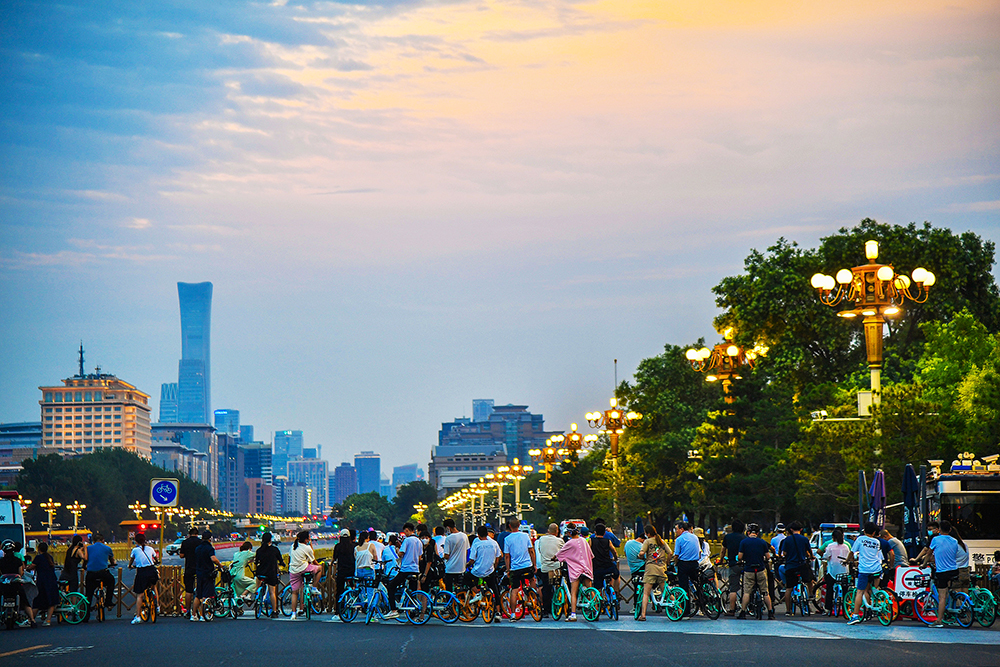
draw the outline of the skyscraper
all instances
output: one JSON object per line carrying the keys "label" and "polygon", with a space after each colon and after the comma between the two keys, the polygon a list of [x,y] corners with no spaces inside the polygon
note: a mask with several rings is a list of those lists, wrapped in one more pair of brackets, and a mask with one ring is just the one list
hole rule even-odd
{"label": "skyscraper", "polygon": [[240,424],[239,429],[239,433],[241,442],[246,443],[250,443],[254,441],[254,428],[252,425]]}
{"label": "skyscraper", "polygon": [[419,466],[415,463],[393,467],[392,482],[393,489],[397,489],[402,485],[417,481],[418,477],[417,472]]}
{"label": "skyscraper", "polygon": [[288,479],[290,484],[304,484],[311,492],[312,503],[310,512],[324,513],[328,508],[327,497],[328,487],[328,465],[326,461],[321,459],[302,459],[288,461]]}
{"label": "skyscraper", "polygon": [[210,344],[212,283],[179,283],[178,290],[180,304],[182,351],[178,374],[178,423],[208,424],[211,415],[210,402]]}
{"label": "skyscraper", "polygon": [[303,432],[300,430],[285,430],[283,431],[277,431],[274,436],[273,473],[275,475],[287,476],[287,465],[289,461],[303,456]]}
{"label": "skyscraper", "polygon": [[334,469],[333,478],[333,485],[332,504],[340,504],[350,495],[357,493],[358,489],[356,469],[347,462],[343,462],[338,467]]}
{"label": "skyscraper", "polygon": [[355,456],[355,467],[357,471],[358,487],[359,493],[380,492],[381,471],[380,466],[380,455],[372,451],[363,451]]}
{"label": "skyscraper", "polygon": [[494,399],[473,399],[473,422],[484,422],[488,421],[494,409]]}
{"label": "skyscraper", "polygon": [[214,423],[217,434],[225,434],[237,438],[241,436],[240,425],[240,414],[238,410],[230,409],[219,409],[214,411]]}
{"label": "skyscraper", "polygon": [[177,423],[178,409],[178,400],[177,402],[178,387],[178,383],[163,383],[161,386],[161,393],[159,407],[159,423]]}

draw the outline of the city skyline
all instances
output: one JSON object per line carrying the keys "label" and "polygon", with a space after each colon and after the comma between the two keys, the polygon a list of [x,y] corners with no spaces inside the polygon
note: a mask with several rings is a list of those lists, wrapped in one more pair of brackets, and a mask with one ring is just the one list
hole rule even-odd
{"label": "city skyline", "polygon": [[716,343],[714,285],[742,271],[744,258],[784,237],[807,247],[866,217],[897,224],[924,221],[1000,243],[1000,43],[1000,5],[982,0],[893,2],[575,3],[225,3],[178,8],[139,0],[126,8],[69,2],[13,7],[4,29],[6,85],[0,228],[0,362],[0,422],[36,421],[38,388],[72,375],[80,338],[88,346],[88,373],[97,363],[149,394],[156,415],[162,385],[178,381],[178,283],[212,283],[210,406],[232,406],[264,441],[280,430],[299,429],[333,467],[367,449],[381,453],[383,470],[417,460],[424,464],[443,422],[472,415],[470,401],[481,396],[532,407],[554,432],[605,406],[614,388],[614,359],[622,380],[667,344]]}

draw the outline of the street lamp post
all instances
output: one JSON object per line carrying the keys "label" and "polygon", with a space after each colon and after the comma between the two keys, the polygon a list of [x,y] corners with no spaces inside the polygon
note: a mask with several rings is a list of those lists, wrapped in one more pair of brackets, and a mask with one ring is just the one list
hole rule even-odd
{"label": "street lamp post", "polygon": [[617,398],[610,398],[610,409],[603,412],[592,412],[585,415],[591,428],[599,428],[601,433],[605,433],[609,436],[611,447],[610,453],[612,461],[613,479],[613,502],[614,520],[617,528],[620,524],[619,514],[618,481],[618,454],[619,436],[624,433],[625,428],[634,426],[642,417],[641,413],[634,411],[624,411],[618,407]]}
{"label": "street lamp post", "polygon": [[[935,284],[937,277],[931,272],[919,267],[912,271],[911,276],[896,273],[891,265],[878,263],[879,247],[878,241],[870,240],[865,243],[865,253],[868,263],[848,269],[839,270],[835,277],[818,273],[812,276],[811,283],[823,305],[835,307],[843,302],[847,307],[836,314],[851,321],[859,316],[863,318],[867,357],[871,379],[872,402],[879,405],[881,398],[880,374],[883,360],[883,330],[886,317],[895,317],[900,313],[905,299],[918,303],[925,303],[929,295],[929,288]],[[915,292],[911,292],[911,286],[915,288]]]}
{"label": "street lamp post", "polygon": [[142,510],[146,509],[147,506],[136,501],[135,503],[128,505],[128,509],[135,513],[137,522],[141,520]]}
{"label": "street lamp post", "polygon": [[51,539],[54,516],[57,509],[63,505],[58,502],[54,502],[52,498],[50,497],[47,502],[40,503],[39,507],[47,513],[47,524],[48,540],[51,544]]}
{"label": "street lamp post", "polygon": [[531,455],[534,461],[542,463],[544,471],[544,481],[547,487],[546,491],[541,491],[533,493],[532,497],[537,500],[542,499],[550,499],[552,491],[551,473],[555,464],[564,461],[570,453],[570,450],[553,446],[551,438],[546,441],[546,445],[544,448],[528,450],[529,455]]}
{"label": "street lamp post", "polygon": [[516,516],[519,521],[523,518],[523,511],[534,509],[529,505],[520,503],[520,481],[533,471],[533,467],[529,465],[520,465],[519,459],[515,458],[508,477],[512,479],[515,487],[515,502],[514,506]]}
{"label": "street lamp post", "polygon": [[734,336],[734,330],[730,327],[723,332],[724,341],[716,345],[711,349],[704,347],[697,349],[691,348],[686,351],[686,357],[696,371],[706,373],[706,381],[711,382],[721,381],[726,403],[734,403],[734,398],[731,394],[731,385],[734,380],[742,379],[740,373],[742,368],[754,366],[758,357],[766,355],[768,348],[762,345],[755,345],[751,350],[747,350],[733,342]]}
{"label": "street lamp post", "polygon": [[504,511],[503,494],[503,487],[510,482],[510,477],[507,472],[511,469],[507,466],[499,466],[496,473],[490,473],[486,475],[487,480],[487,486],[494,487],[498,489],[497,506],[497,517],[498,524],[502,524]]}
{"label": "street lamp post", "polygon": [[424,512],[428,509],[428,505],[422,502],[419,502],[415,504],[414,503],[413,508],[418,517],[421,522],[424,520]]}
{"label": "street lamp post", "polygon": [[79,517],[87,506],[85,504],[81,504],[75,500],[71,505],[67,505],[66,509],[72,513],[74,518],[73,531],[74,535],[77,534]]}

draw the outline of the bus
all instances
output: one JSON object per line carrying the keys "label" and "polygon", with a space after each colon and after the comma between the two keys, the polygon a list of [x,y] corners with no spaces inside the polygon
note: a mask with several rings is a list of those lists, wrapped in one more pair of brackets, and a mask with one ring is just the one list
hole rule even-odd
{"label": "bus", "polygon": [[1000,549],[1000,466],[997,462],[1000,455],[994,455],[978,460],[971,454],[964,454],[957,460],[953,461],[949,471],[943,472],[940,468],[944,461],[936,460],[930,461],[932,468],[926,482],[926,516],[928,521],[948,520],[957,529],[970,550],[970,564],[974,572],[977,565],[994,565],[994,552]]}
{"label": "bus", "polygon": [[24,518],[17,491],[0,491],[0,543],[9,540],[14,542],[22,561],[26,554],[26,542]]}

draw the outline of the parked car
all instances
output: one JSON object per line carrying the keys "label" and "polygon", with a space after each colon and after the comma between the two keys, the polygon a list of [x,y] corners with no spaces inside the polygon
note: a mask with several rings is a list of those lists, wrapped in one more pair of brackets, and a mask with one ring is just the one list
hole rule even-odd
{"label": "parked car", "polygon": [[183,538],[179,538],[165,548],[165,554],[173,556],[178,554],[181,545],[183,541]]}

